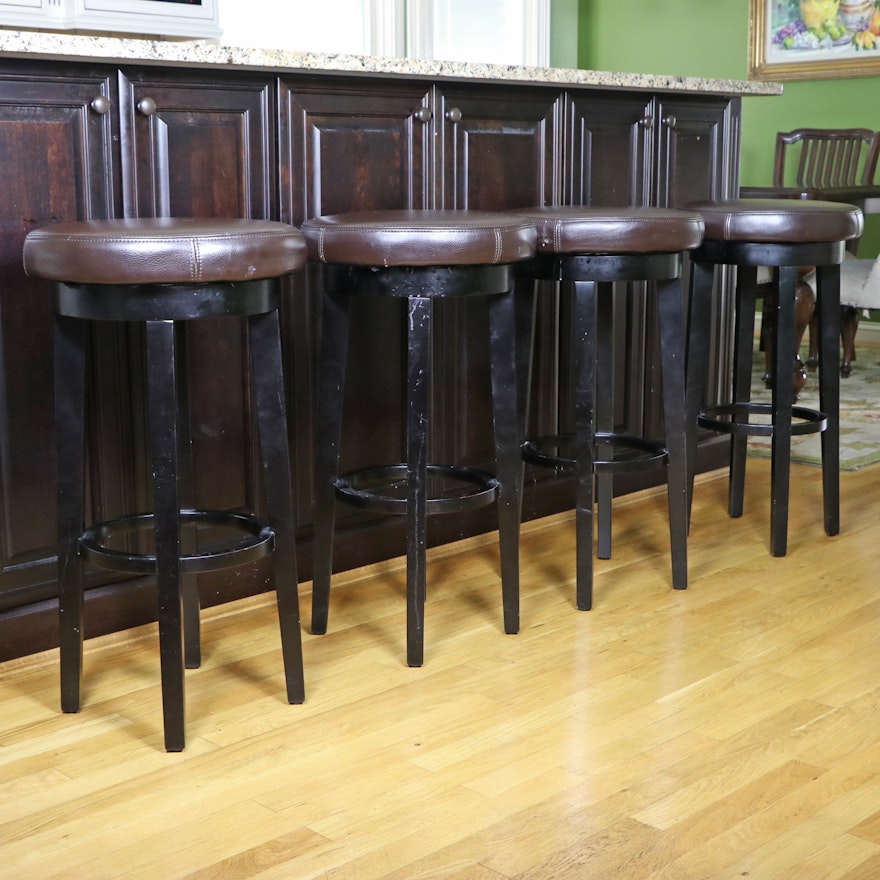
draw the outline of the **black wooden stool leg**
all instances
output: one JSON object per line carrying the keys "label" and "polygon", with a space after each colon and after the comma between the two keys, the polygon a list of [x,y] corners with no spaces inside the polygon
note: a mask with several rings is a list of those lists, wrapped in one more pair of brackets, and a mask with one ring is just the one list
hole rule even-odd
{"label": "black wooden stool leg", "polygon": [[431,371],[432,301],[429,297],[413,297],[408,298],[408,343],[406,425],[407,501],[406,515],[407,527],[407,662],[409,666],[422,666],[424,654],[424,613],[426,590],[427,459],[427,451]]}
{"label": "black wooden stool leg", "polygon": [[596,377],[596,342],[597,308],[595,282],[575,282],[575,301],[572,325],[572,340],[574,351],[575,373],[574,383],[575,429],[576,521],[576,600],[578,609],[586,611],[592,609],[593,561],[594,444],[594,408]]}
{"label": "black wooden stool leg", "polygon": [[687,586],[687,522],[688,490],[685,391],[683,356],[684,348],[681,285],[680,279],[657,282],[656,289],[658,300],[657,310],[660,340],[665,434],[665,443],[668,455],[667,466],[667,484],[673,587],[684,590]]}
{"label": "black wooden stool leg", "polygon": [[333,549],[335,510],[335,482],[338,472],[349,327],[349,297],[327,291],[322,298],[322,325],[315,461],[315,494],[312,607],[311,632],[317,634],[326,633],[328,619]]}
{"label": "black wooden stool leg", "polygon": [[792,365],[795,357],[795,297],[797,278],[796,267],[780,267],[778,271],[778,285],[776,333],[775,379],[772,390],[773,432],[771,440],[771,523],[770,532],[771,554],[775,556],[784,556],[787,551],[787,530],[790,482],[790,468],[792,425],[792,411],[794,392]]}
{"label": "black wooden stool leg", "polygon": [[56,314],[54,329],[54,372],[58,494],[57,498],[61,705],[63,712],[77,712],[80,707],[80,689],[82,676],[84,605],[83,562],[79,543],[84,527],[85,374],[88,322]]}
{"label": "black wooden stool leg", "polygon": [[[756,267],[740,266],[738,270],[734,339],[732,400],[738,403],[750,402],[756,303]],[[742,433],[733,433],[731,439],[728,511],[731,517],[741,517],[743,512],[746,460],[748,436]]]}
{"label": "black wooden stool leg", "polygon": [[517,374],[519,424],[523,439],[527,436],[531,399],[532,364],[533,360],[536,305],[536,296],[535,287],[537,283],[533,278],[517,278],[515,293],[515,342],[517,354],[516,370]]}
{"label": "black wooden stool leg", "polygon": [[692,506],[694,481],[696,472],[698,421],[706,388],[706,375],[709,367],[711,302],[714,273],[714,264],[691,262],[689,315],[687,323],[688,333],[686,369],[686,410],[688,521],[689,526]]}
{"label": "black wooden stool leg", "polygon": [[301,703],[305,700],[296,559],[293,483],[285,403],[285,391],[278,310],[248,317],[250,371],[259,440],[263,464],[268,520],[274,531],[275,584],[288,702]]}
{"label": "black wooden stool leg", "polygon": [[[189,397],[189,384],[184,370],[178,377],[177,400],[178,422],[178,444],[179,494],[183,508],[196,508],[193,474],[193,451],[189,415],[191,411]],[[201,665],[200,598],[198,587],[198,574],[181,574],[181,590],[183,602],[184,646],[185,668],[194,669]],[[181,533],[181,546],[183,555],[193,555],[199,550],[196,529],[183,529]],[[185,364],[189,363],[186,345],[185,321],[176,325],[176,344],[179,363]]]}
{"label": "black wooden stool leg", "polygon": [[523,428],[520,386],[517,380],[517,358],[516,297],[512,291],[489,299],[489,326],[492,394],[496,472],[500,485],[497,498],[504,626],[506,633],[517,633],[519,629],[519,538],[522,509],[522,489],[523,467],[521,455]]}
{"label": "black wooden stool leg", "polygon": [[148,321],[146,327],[149,411],[153,470],[153,502],[155,522],[156,566],[162,693],[166,751],[181,751],[185,745],[184,669],[182,603],[180,584],[180,509],[178,479],[178,451],[174,321]]}
{"label": "black wooden stool leg", "polygon": [[820,337],[819,356],[819,386],[820,396],[819,409],[827,416],[827,427],[821,434],[824,523],[826,534],[835,536],[840,530],[839,501],[839,439],[840,427],[839,414],[840,378],[837,368],[837,342],[840,326],[840,270],[838,265],[817,267],[817,291],[816,304]]}
{"label": "black wooden stool leg", "polygon": [[[597,283],[596,343],[596,363],[595,432],[611,434],[614,430],[614,381],[613,300],[614,286],[610,283]],[[612,518],[613,476],[598,469],[595,477],[597,517],[597,556],[602,559],[610,559],[612,551]],[[613,445],[599,442],[595,444],[596,460],[609,459],[613,456]]]}

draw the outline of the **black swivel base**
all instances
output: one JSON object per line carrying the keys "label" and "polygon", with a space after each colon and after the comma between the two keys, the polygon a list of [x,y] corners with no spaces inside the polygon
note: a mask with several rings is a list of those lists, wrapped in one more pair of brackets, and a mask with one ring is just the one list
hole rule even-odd
{"label": "black swivel base", "polygon": [[[495,502],[498,512],[504,629],[508,634],[519,631],[518,539],[521,510],[521,468],[515,373],[513,278],[509,265],[370,268],[327,263],[324,267],[324,288],[317,444],[312,632],[327,632],[336,498],[370,511],[406,516],[407,552],[407,665],[421,666],[424,659],[424,613],[426,594],[426,517],[441,513],[452,514]],[[349,328],[349,306],[352,296],[388,296],[406,298],[407,335],[406,433],[404,461],[340,476],[339,455]],[[428,463],[433,305],[436,298],[477,295],[489,297],[489,339],[495,445],[495,474],[469,467]]]}
{"label": "black swivel base", "polygon": [[[786,556],[787,548],[792,435],[821,432],[824,529],[827,535],[839,534],[839,373],[837,368],[840,315],[840,262],[843,257],[843,242],[790,244],[707,241],[693,253],[688,373],[688,407],[690,415],[689,457],[695,455],[697,425],[731,435],[729,491],[729,515],[737,518],[743,513],[748,436],[771,437],[771,490],[770,549],[773,556]],[[737,265],[735,309],[732,397],[722,403],[706,406],[702,403],[709,357],[708,330],[715,265]],[[816,316],[820,333],[819,356],[819,410],[796,406],[792,366],[795,362],[797,267],[806,265],[817,266]],[[773,344],[775,359],[771,404],[751,402],[751,387],[757,290],[757,267],[773,266],[773,284],[776,289]]]}
{"label": "black swivel base", "polygon": [[[542,255],[522,266],[519,273],[527,279],[559,280],[574,286],[574,305],[570,330],[574,364],[573,388],[574,432],[527,440],[522,449],[525,461],[575,474],[576,482],[577,583],[576,596],[578,610],[591,610],[593,599],[593,506],[598,505],[598,557],[611,557],[611,507],[614,475],[666,468],[673,586],[678,590],[687,588],[687,494],[684,389],[684,341],[679,254],[651,253],[616,255]],[[652,281],[659,329],[665,438],[661,440],[623,433],[614,429],[613,324],[613,282]],[[529,376],[529,333],[521,328],[519,338],[528,351],[520,353],[520,376]],[[528,327],[534,324],[529,314]]]}
{"label": "black swivel base", "polygon": [[[87,563],[124,574],[155,574],[157,584],[162,693],[166,750],[179,752],[185,745],[184,667],[199,665],[198,596],[193,575],[239,565],[273,553],[288,701],[296,704],[304,701],[292,492],[279,328],[277,283],[272,281],[167,286],[57,285],[55,297],[55,359],[60,584],[62,710],[79,711],[83,650],[84,567]],[[202,317],[244,316],[246,320],[253,408],[265,476],[265,519],[250,513],[192,510],[181,499],[189,482],[186,417],[178,395],[177,335],[181,324]],[[145,324],[153,510],[85,527],[85,462],[87,355],[91,320],[137,321]],[[198,548],[195,533],[207,529],[224,535],[223,543]],[[142,532],[151,539],[145,552],[135,539]]]}

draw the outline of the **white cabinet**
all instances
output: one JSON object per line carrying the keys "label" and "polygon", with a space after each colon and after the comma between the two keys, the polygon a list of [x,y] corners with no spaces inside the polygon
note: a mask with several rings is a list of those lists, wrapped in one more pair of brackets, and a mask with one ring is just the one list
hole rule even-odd
{"label": "white cabinet", "polygon": [[27,27],[34,26],[42,28],[64,27],[64,24],[59,24],[65,15],[65,8],[67,0],[0,0],[0,24]]}
{"label": "white cabinet", "polygon": [[52,30],[74,29],[103,32],[115,32],[192,37],[214,37],[220,35],[217,6],[218,0],[0,0],[0,25],[7,25]]}

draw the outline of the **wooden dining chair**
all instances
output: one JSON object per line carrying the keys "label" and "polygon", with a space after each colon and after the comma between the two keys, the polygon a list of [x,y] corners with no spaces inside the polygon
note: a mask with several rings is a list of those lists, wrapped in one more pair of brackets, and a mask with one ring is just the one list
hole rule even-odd
{"label": "wooden dining chair", "polygon": [[[776,134],[773,177],[773,184],[769,187],[742,187],[740,197],[784,197],[842,202],[854,204],[867,214],[880,212],[880,182],[875,180],[880,152],[880,132],[864,128],[826,129],[822,128],[800,128]],[[841,311],[841,332],[843,351],[840,370],[843,376],[849,375],[855,354],[855,339],[861,307],[855,302],[848,302],[842,292]],[[799,339],[808,324],[810,328],[810,353],[805,367],[815,370],[818,333],[810,302],[806,302],[803,323],[798,328]],[[768,386],[773,383],[773,375],[772,326],[761,337],[766,359],[764,379]],[[806,375],[799,360],[794,365],[796,385],[802,385]],[[855,256],[859,241],[855,239],[847,243],[847,250]],[[801,289],[808,300],[813,299],[805,283]],[[764,308],[764,322],[770,322],[770,310]],[[809,267],[804,267],[802,274],[806,274]]]}
{"label": "wooden dining chair", "polygon": [[[776,138],[773,179],[773,187],[793,187],[810,190],[854,188],[853,198],[866,197],[856,191],[860,186],[872,187],[880,152],[880,133],[863,128],[834,129],[800,128],[785,132],[778,132]],[[818,192],[806,197],[823,198]]]}

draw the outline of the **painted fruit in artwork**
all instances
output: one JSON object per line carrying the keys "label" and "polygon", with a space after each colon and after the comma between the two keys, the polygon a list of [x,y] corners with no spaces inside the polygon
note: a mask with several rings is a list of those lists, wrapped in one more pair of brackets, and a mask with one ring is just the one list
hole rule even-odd
{"label": "painted fruit in artwork", "polygon": [[880,8],[876,8],[873,13],[873,17],[869,29],[875,36],[880,36]]}
{"label": "painted fruit in artwork", "polygon": [[800,0],[800,16],[808,28],[818,30],[822,29],[824,22],[835,19],[838,13],[840,0]]}

